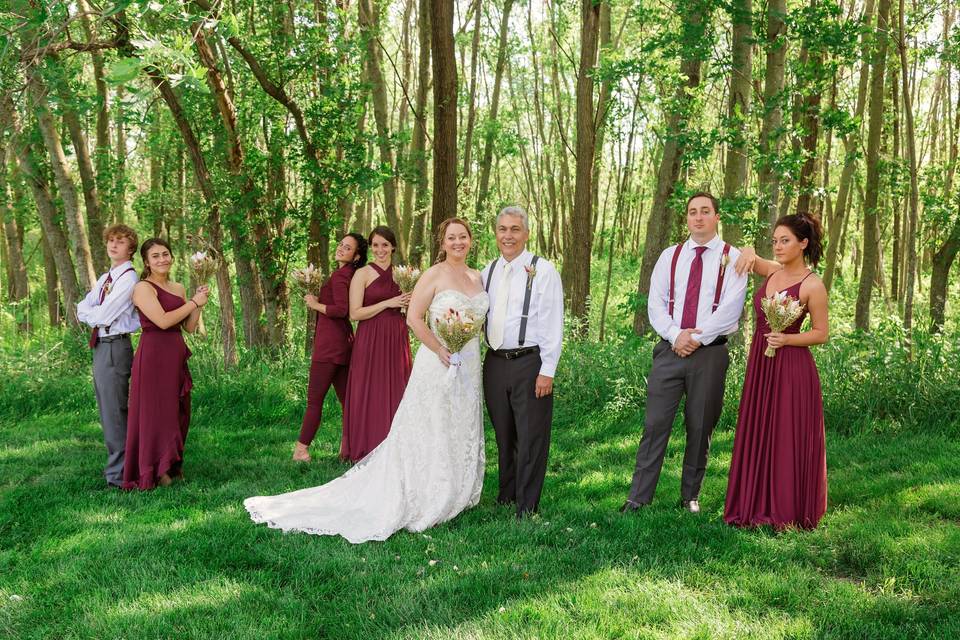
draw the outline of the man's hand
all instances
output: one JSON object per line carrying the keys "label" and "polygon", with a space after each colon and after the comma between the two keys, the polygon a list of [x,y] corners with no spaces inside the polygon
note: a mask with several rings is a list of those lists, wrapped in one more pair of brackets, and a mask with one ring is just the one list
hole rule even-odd
{"label": "man's hand", "polygon": [[699,334],[703,331],[697,327],[692,329],[685,329],[681,331],[674,343],[673,350],[679,357],[687,357],[692,354],[695,350],[701,346],[700,342],[692,338],[692,334]]}
{"label": "man's hand", "polygon": [[552,394],[553,381],[553,377],[542,375],[538,375],[535,384],[535,398],[542,398]]}

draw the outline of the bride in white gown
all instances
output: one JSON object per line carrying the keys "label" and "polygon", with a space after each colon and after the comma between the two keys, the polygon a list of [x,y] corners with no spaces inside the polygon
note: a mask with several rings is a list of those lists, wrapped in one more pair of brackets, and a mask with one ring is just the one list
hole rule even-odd
{"label": "bride in white gown", "polygon": [[[398,530],[421,531],[452,518],[478,503],[482,487],[485,463],[482,417],[482,388],[479,340],[475,338],[461,351],[462,363],[452,378],[447,374],[451,355],[430,329],[450,308],[483,320],[489,304],[478,272],[465,265],[473,236],[466,222],[453,218],[443,222],[438,233],[446,257],[420,276],[408,310],[408,323],[422,344],[417,353],[410,378],[386,440],[347,472],[326,484],[279,495],[251,497],[243,502],[253,520],[279,529],[322,535],[341,535],[352,543],[386,539]],[[429,328],[423,319],[429,311]]]}

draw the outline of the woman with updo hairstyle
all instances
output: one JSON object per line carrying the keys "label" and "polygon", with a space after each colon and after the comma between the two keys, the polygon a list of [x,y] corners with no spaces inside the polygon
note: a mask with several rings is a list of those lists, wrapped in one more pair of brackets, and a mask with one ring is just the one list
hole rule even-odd
{"label": "woman with updo hairstyle", "polygon": [[[782,216],[776,223],[773,233],[773,261],[758,258],[752,249],[744,248],[735,268],[740,272],[750,270],[764,278],[752,300],[756,320],[739,410],[725,506],[724,519],[729,524],[741,527],[770,525],[778,530],[790,527],[814,529],[826,511],[827,489],[823,404],[819,375],[809,347],[825,343],[828,338],[828,296],[822,281],[813,271],[822,256],[822,228],[818,219],[807,214]],[[781,333],[772,331],[761,308],[761,298],[783,293],[806,306],[802,316]],[[768,346],[775,350],[774,358],[763,355]],[[802,330],[806,315],[810,317],[808,330]]]}
{"label": "woman with updo hairstyle", "polygon": [[351,280],[356,270],[364,266],[367,260],[367,240],[359,233],[348,233],[342,237],[336,249],[335,258],[338,267],[323,284],[318,295],[306,294],[304,300],[307,307],[317,312],[318,316],[314,338],[307,394],[307,406],[303,417],[300,434],[294,448],[293,461],[310,462],[309,449],[321,422],[323,402],[331,385],[340,403],[344,406],[353,338],[353,329],[349,319],[349,292]]}
{"label": "woman with updo hairstyle", "polygon": [[190,421],[192,380],[187,362],[191,355],[181,331],[194,332],[199,322],[201,310],[208,300],[209,288],[202,284],[188,300],[184,286],[169,279],[174,257],[170,246],[164,239],[152,238],[144,242],[140,250],[144,266],[142,280],[134,287],[133,302],[139,314],[142,331],[131,369],[126,445],[122,488],[149,490],[158,485],[166,486],[183,477],[182,465],[185,444]]}
{"label": "woman with updo hairstyle", "polygon": [[402,397],[412,368],[412,359],[406,322],[402,310],[410,301],[410,294],[403,294],[393,278],[393,255],[398,247],[395,233],[387,226],[378,226],[369,234],[368,243],[373,258],[372,262],[356,270],[349,288],[349,317],[357,323],[345,393],[343,427],[340,455],[342,459],[357,462],[378,446],[388,434],[392,420]]}

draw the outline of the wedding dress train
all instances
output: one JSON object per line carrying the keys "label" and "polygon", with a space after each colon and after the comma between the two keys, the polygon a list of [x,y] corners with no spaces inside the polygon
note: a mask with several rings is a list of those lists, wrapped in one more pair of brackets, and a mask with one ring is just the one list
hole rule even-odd
{"label": "wedding dress train", "polygon": [[[409,381],[387,437],[380,445],[343,475],[326,484],[279,495],[248,498],[243,502],[253,521],[279,529],[321,535],[340,535],[352,543],[386,539],[398,530],[421,531],[452,518],[480,501],[485,462],[482,415],[482,386],[479,341],[475,338],[461,351],[463,362],[452,379],[435,353],[422,346],[418,349]],[[436,294],[429,308],[430,327],[451,308],[484,319],[489,303],[485,292],[470,296],[456,290],[446,289]]]}

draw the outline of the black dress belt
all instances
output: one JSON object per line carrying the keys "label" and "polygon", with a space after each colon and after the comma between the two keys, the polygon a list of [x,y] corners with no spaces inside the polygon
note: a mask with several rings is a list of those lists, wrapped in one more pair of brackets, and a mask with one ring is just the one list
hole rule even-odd
{"label": "black dress belt", "polygon": [[99,337],[99,342],[110,342],[115,341],[121,339],[129,339],[131,334],[127,333],[122,334],[117,334],[109,336],[103,337]]}
{"label": "black dress belt", "polygon": [[539,354],[540,350],[539,346],[535,345],[534,346],[503,350],[488,350],[489,353],[495,356],[509,360],[515,359],[534,353]]}

